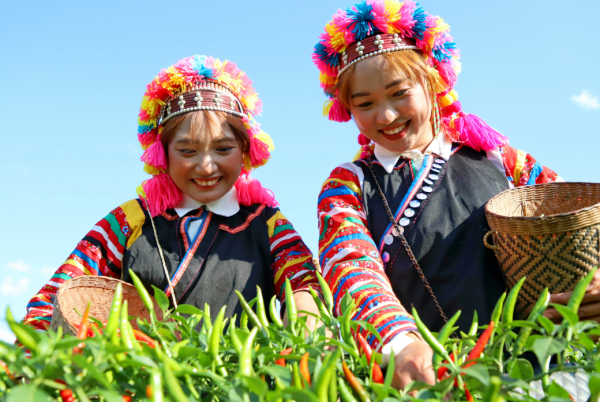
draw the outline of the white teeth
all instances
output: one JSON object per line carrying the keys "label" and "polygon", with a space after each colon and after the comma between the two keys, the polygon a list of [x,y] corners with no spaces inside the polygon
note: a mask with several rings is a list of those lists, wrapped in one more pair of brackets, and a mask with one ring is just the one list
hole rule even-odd
{"label": "white teeth", "polygon": [[390,135],[396,134],[402,131],[405,127],[407,123],[408,122],[403,123],[403,124],[392,130],[382,130],[385,134]]}
{"label": "white teeth", "polygon": [[197,179],[193,179],[195,183],[201,186],[212,186],[216,184],[219,180],[220,179],[216,179],[209,181],[201,181]]}

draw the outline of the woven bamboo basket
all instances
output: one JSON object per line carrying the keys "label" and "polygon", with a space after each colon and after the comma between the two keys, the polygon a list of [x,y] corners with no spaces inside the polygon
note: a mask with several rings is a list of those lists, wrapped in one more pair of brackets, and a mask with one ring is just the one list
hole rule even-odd
{"label": "woven bamboo basket", "polygon": [[[145,307],[135,287],[128,283],[113,278],[85,275],[66,281],[59,289],[55,303],[50,326],[53,331],[62,326],[64,333],[76,334],[77,328],[81,322],[81,317],[75,310],[83,314],[89,300],[91,303],[90,316],[95,318],[105,323],[108,319],[109,314],[115,289],[118,283],[122,283],[123,299],[128,301],[128,315],[144,318],[149,322],[150,318],[148,311]],[[153,297],[154,309],[159,320],[162,320],[162,312]],[[135,319],[130,322],[135,329],[140,330]]]}
{"label": "woven bamboo basket", "polygon": [[[525,319],[545,287],[549,288],[550,293],[558,293],[573,290],[578,281],[588,273],[592,267],[600,265],[600,183],[550,183],[542,185],[528,186],[503,191],[491,199],[485,206],[486,215],[491,231],[484,236],[484,244],[494,251],[501,267],[508,287],[512,288],[523,276],[527,277],[517,301],[515,316],[521,319]],[[494,241],[490,245],[490,236]]]}

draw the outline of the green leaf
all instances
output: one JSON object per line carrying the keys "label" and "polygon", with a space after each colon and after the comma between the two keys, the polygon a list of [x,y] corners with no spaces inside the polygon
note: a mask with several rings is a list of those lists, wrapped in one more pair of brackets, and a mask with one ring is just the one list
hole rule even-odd
{"label": "green leaf", "polygon": [[539,315],[537,318],[538,321],[542,326],[548,335],[552,335],[554,332],[555,328],[555,324],[549,319],[542,315]]}
{"label": "green leaf", "polygon": [[420,390],[425,388],[429,388],[430,386],[429,384],[419,381],[413,381],[407,385],[404,390],[405,394],[406,393],[413,391]]}
{"label": "green leaf", "polygon": [[106,378],[103,373],[100,373],[96,367],[87,361],[85,357],[81,355],[74,355],[73,358],[74,362],[79,366],[86,369],[90,375],[104,387],[110,390],[114,389],[113,388]]}
{"label": "green leaf", "polygon": [[277,392],[269,393],[268,401],[272,401],[281,398],[285,400],[293,400],[297,402],[321,402],[316,395],[309,391],[293,387],[288,388]]}
{"label": "green leaf", "polygon": [[567,391],[561,386],[554,381],[553,380],[548,389],[548,391],[547,395],[550,396],[556,396],[562,398],[564,398],[570,400],[570,395],[568,391]]}
{"label": "green leaf", "polygon": [[556,309],[563,317],[563,318],[567,320],[569,324],[574,326],[575,325],[579,322],[579,318],[577,314],[572,311],[567,307],[563,305],[552,303],[553,304],[549,304]]}
{"label": "green leaf", "polygon": [[472,377],[478,380],[482,384],[487,387],[489,384],[489,378],[488,368],[482,364],[475,364],[473,367],[466,368],[461,371],[468,376]]}
{"label": "green leaf", "polygon": [[55,347],[55,350],[71,349],[81,343],[81,340],[75,337],[70,336],[65,338],[56,343]]}
{"label": "green leaf", "polygon": [[533,344],[533,350],[537,357],[540,364],[543,366],[548,357],[559,353],[563,351],[566,346],[566,340],[562,338],[541,338],[536,340]]}
{"label": "green leaf", "polygon": [[192,305],[180,304],[175,311],[176,313],[185,314],[190,314],[190,315],[194,314],[199,315],[204,315],[203,311]]}
{"label": "green leaf", "polygon": [[271,366],[266,366],[261,369],[261,373],[266,374],[274,378],[278,378],[284,382],[286,386],[290,386],[292,377],[290,370],[286,368],[276,365]]}
{"label": "green leaf", "polygon": [[590,392],[592,395],[597,394],[595,395],[600,394],[600,374],[598,373],[592,373],[589,378],[589,384],[588,384]]}
{"label": "green leaf", "polygon": [[507,327],[526,327],[534,329],[538,329],[540,327],[533,322],[522,320],[514,320],[514,321],[507,325],[504,326]]}
{"label": "green leaf", "polygon": [[164,314],[169,307],[169,302],[168,298],[164,292],[160,289],[153,285],[152,286],[153,290],[154,288],[154,297],[156,301],[163,313]]}
{"label": "green leaf", "polygon": [[354,320],[350,322],[354,329],[354,324],[357,324],[357,326],[361,326],[367,330],[378,339],[380,343],[383,343],[382,339],[379,333],[374,326],[370,323],[366,321],[358,321]]}
{"label": "green leaf", "polygon": [[13,389],[8,396],[5,402],[42,402],[51,401],[50,395],[43,391],[39,389],[34,385],[25,385],[23,386],[19,386]]}
{"label": "green leaf", "polygon": [[257,377],[243,376],[242,380],[246,385],[249,391],[254,394],[259,396],[263,396],[268,392],[268,387],[266,383],[261,379]]}
{"label": "green leaf", "polygon": [[510,373],[510,376],[516,379],[527,380],[533,377],[534,373],[531,363],[525,359],[517,359],[515,364]]}

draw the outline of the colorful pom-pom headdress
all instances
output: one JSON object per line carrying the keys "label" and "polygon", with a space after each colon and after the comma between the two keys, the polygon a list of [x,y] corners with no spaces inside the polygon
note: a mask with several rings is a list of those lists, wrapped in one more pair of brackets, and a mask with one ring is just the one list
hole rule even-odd
{"label": "colorful pom-pom headdress", "polygon": [[262,187],[259,181],[249,177],[251,171],[267,162],[273,149],[273,144],[270,137],[260,129],[260,125],[253,119],[261,113],[262,103],[252,85],[252,81],[232,62],[219,60],[211,57],[195,55],[181,60],[172,66],[161,71],[147,87],[139,113],[138,139],[145,152],[141,158],[144,163],[144,170],[154,177],[143,183],[138,192],[148,201],[151,214],[155,216],[166,210],[177,206],[181,200],[182,194],[168,174],[166,152],[160,139],[164,123],[174,116],[201,110],[224,112],[241,118],[248,133],[249,145],[248,155],[244,155],[244,163],[242,172],[235,184],[240,204],[247,205],[258,203],[265,203],[271,206],[277,205],[272,192]]}
{"label": "colorful pom-pom headdress", "polygon": [[[324,114],[334,121],[345,122],[351,120],[351,114],[339,100],[336,86],[341,75],[352,66],[364,59],[391,52],[413,50],[421,54],[430,68],[441,77],[442,90],[435,94],[441,117],[442,124],[447,128],[454,140],[462,143],[476,150],[492,150],[508,141],[507,137],[497,132],[476,116],[464,113],[454,88],[460,71],[459,52],[457,47],[449,33],[449,27],[440,17],[429,15],[417,4],[409,0],[363,0],[344,11],[338,10],[326,27],[314,49],[312,57],[314,63],[320,71],[320,84],[329,99],[324,108]],[[360,134],[359,141],[364,150],[368,150],[368,139]]]}

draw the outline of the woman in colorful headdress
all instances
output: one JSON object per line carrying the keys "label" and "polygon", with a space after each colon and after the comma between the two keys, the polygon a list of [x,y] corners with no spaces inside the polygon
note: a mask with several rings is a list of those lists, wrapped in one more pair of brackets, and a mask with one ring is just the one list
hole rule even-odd
{"label": "woman in colorful headdress", "polygon": [[138,188],[139,197],[120,205],[95,225],[41,290],[30,301],[24,321],[38,329],[46,329],[49,325],[56,293],[65,281],[81,275],[101,275],[131,281],[130,270],[134,271],[152,294],[152,285],[164,290],[174,306],[182,302],[203,308],[206,302],[214,312],[227,304],[226,317],[241,316],[242,310],[235,291],[240,291],[247,300],[255,298],[259,286],[266,303],[275,295],[281,300],[284,296],[286,279],[290,280],[296,299],[305,310],[317,311],[311,296],[302,291],[311,287],[319,289],[311,254],[296,231],[278,208],[273,194],[250,176],[250,172],[268,161],[273,144],[254,119],[261,111],[261,103],[248,76],[233,63],[203,56],[191,56],[164,70],[147,86],[139,114],[138,138],[143,149],[144,170],[153,176]]}
{"label": "woman in colorful headdress", "polygon": [[369,321],[379,332],[383,341],[359,328],[373,347],[382,351],[385,363],[393,348],[397,367],[396,386],[403,386],[412,380],[433,381],[430,350],[419,337],[413,319],[404,307],[413,305],[431,330],[439,331],[447,318],[461,310],[462,314],[457,324],[466,332],[476,309],[481,325],[488,322],[495,304],[506,287],[494,253],[484,247],[482,238],[489,229],[484,212],[484,204],[500,191],[516,186],[544,183],[560,180],[556,174],[536,161],[531,155],[508,146],[508,139],[476,116],[464,112],[454,89],[460,69],[458,48],[449,33],[449,26],[439,17],[430,15],[411,0],[363,0],[344,11],[339,10],[327,24],[312,57],[320,72],[320,83],[328,99],[323,112],[331,120],[343,122],[353,119],[360,132],[358,139],[361,148],[354,161],[337,166],[324,183],[318,200],[320,265],[338,303],[348,291],[359,305],[354,319]]}

